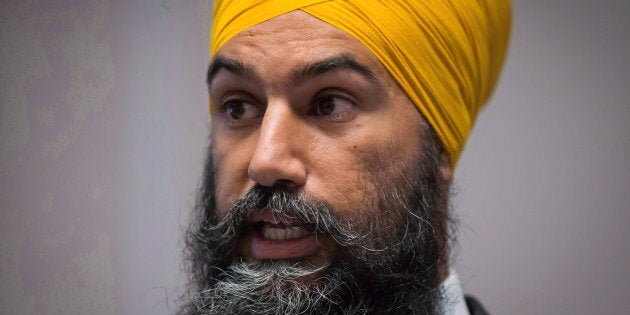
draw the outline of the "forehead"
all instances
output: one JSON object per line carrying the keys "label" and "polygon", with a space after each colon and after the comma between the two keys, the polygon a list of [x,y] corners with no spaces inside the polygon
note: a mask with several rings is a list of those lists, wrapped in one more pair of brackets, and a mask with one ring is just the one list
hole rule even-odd
{"label": "forehead", "polygon": [[216,56],[234,58],[256,67],[272,66],[263,73],[268,76],[272,76],[275,71],[270,70],[280,70],[286,66],[340,56],[350,56],[369,68],[377,75],[386,75],[386,71],[373,53],[356,39],[345,32],[302,11],[296,10],[279,16],[254,26],[241,32],[232,38],[217,51]]}

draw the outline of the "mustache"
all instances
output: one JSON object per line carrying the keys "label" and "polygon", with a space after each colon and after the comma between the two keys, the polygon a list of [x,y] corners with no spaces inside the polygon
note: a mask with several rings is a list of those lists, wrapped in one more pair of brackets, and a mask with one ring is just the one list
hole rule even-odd
{"label": "mustache", "polygon": [[324,201],[312,201],[307,199],[305,193],[293,191],[279,185],[268,187],[257,184],[232,205],[224,217],[206,228],[206,232],[215,235],[215,239],[223,239],[225,244],[215,244],[221,246],[230,246],[236,243],[241,234],[247,230],[247,217],[252,213],[263,210],[269,211],[279,222],[298,222],[309,227],[318,235],[327,235],[331,237],[341,246],[355,246],[368,236],[360,234],[352,229],[351,223],[338,217],[334,208]]}

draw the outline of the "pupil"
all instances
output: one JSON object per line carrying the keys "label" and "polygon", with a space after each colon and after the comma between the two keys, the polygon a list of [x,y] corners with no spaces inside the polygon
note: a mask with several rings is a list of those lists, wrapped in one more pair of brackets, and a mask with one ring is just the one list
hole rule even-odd
{"label": "pupil", "polygon": [[242,103],[235,103],[237,104],[233,104],[228,107],[228,112],[229,116],[233,119],[239,119],[243,116],[245,111]]}
{"label": "pupil", "polygon": [[335,105],[334,104],[334,100],[331,98],[327,98],[325,99],[324,99],[320,102],[319,109],[320,114],[324,115],[328,115],[332,113],[334,110]]}

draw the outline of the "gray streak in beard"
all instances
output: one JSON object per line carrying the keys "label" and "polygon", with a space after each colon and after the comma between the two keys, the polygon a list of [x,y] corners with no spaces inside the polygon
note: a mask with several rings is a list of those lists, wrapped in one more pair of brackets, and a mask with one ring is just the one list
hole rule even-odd
{"label": "gray streak in beard", "polygon": [[337,290],[345,281],[340,281],[342,275],[332,274],[318,277],[318,282],[310,285],[301,282],[295,279],[323,273],[330,265],[315,267],[287,261],[260,261],[244,262],[240,261],[230,266],[224,279],[216,285],[200,293],[194,301],[197,311],[202,314],[297,314],[309,312],[309,310],[318,309],[325,312],[328,303]]}

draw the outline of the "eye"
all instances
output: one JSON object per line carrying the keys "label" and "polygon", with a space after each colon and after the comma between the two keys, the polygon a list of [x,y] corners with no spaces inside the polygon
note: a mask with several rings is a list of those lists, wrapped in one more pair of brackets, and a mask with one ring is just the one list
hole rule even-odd
{"label": "eye", "polygon": [[354,103],[347,99],[343,97],[336,95],[326,95],[317,98],[311,112],[312,115],[323,116],[327,116],[335,120],[342,120],[345,116],[351,112],[354,106]]}
{"label": "eye", "polygon": [[231,121],[236,122],[244,121],[256,118],[260,116],[261,112],[260,108],[252,104],[242,100],[235,99],[226,101],[223,106],[225,113]]}

